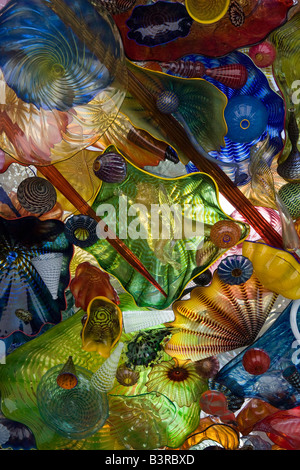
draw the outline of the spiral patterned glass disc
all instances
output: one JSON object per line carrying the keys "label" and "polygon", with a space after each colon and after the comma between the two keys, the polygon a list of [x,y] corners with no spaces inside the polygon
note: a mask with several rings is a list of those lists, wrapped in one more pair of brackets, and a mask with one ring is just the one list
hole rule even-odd
{"label": "spiral patterned glass disc", "polygon": [[93,434],[103,426],[108,415],[108,408],[106,396],[94,388],[91,384],[90,379],[93,373],[81,367],[77,367],[78,383],[73,389],[65,389],[57,385],[57,376],[61,369],[61,364],[49,370],[43,377],[38,386],[37,393],[37,403],[41,416],[47,425],[61,435],[70,438],[81,439]]}
{"label": "spiral patterned glass disc", "polygon": [[0,138],[0,146],[7,154],[24,163],[47,164],[65,159],[98,140],[114,120],[124,97],[127,84],[127,77],[122,44],[118,31],[109,14],[104,10],[99,14],[87,0],[80,0],[75,3],[69,0],[54,0],[47,2],[40,0],[9,2],[0,12],[0,26],[1,30],[0,47],[1,52],[0,63],[0,82],[4,99],[0,114],[3,131]]}
{"label": "spiral patterned glass disc", "polygon": [[56,202],[56,192],[52,184],[46,180],[42,178],[38,177],[30,177],[22,181],[18,188],[17,197],[21,206],[29,212],[35,214],[43,214],[51,210],[54,206]]}

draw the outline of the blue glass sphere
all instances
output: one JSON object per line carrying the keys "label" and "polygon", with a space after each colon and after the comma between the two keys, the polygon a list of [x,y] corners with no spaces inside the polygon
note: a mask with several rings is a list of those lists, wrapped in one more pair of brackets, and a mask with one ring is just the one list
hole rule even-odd
{"label": "blue glass sphere", "polygon": [[226,137],[234,142],[243,143],[248,143],[260,137],[267,127],[269,114],[267,108],[262,102],[262,101],[252,96],[237,96],[231,99],[230,99],[225,109],[224,115],[228,128],[228,132]]}
{"label": "blue glass sphere", "polygon": [[168,114],[176,112],[178,108],[179,104],[179,100],[176,94],[172,91],[162,91],[164,92],[160,93],[157,99],[156,104],[159,111],[165,114]]}
{"label": "blue glass sphere", "polygon": [[61,435],[73,439],[83,439],[97,432],[104,424],[108,416],[108,403],[106,394],[99,392],[91,383],[92,372],[76,365],[76,376],[78,380],[77,384],[74,388],[70,389],[61,388],[57,383],[57,378],[62,369],[63,363],[50,369],[42,378],[37,389],[37,403],[40,414],[45,423],[56,432]]}

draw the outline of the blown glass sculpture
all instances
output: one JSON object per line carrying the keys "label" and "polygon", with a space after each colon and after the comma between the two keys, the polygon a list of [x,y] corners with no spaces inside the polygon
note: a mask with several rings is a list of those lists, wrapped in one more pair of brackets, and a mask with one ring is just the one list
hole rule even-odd
{"label": "blown glass sculpture", "polygon": [[[300,37],[299,33],[300,13],[296,12],[289,22],[270,35],[269,40],[276,48],[276,57],[273,63],[273,69],[274,77],[284,98],[285,102],[286,110],[292,110],[295,116],[296,121],[298,128],[300,123],[299,106],[299,83],[297,82],[299,79],[299,43]],[[284,162],[292,151],[292,142],[287,138],[279,163]],[[285,130],[288,135],[288,129],[289,119],[285,120]],[[298,137],[294,145],[299,143]]]}
{"label": "blown glass sculpture", "polygon": [[[173,402],[164,395],[156,393],[148,393],[132,396],[125,396],[109,395],[109,421],[113,429],[115,429],[119,439],[127,450],[137,449],[138,450],[144,450],[158,448],[169,444],[168,433],[169,428],[176,415],[176,408]],[[123,420],[119,419],[120,415],[123,416]]]}
{"label": "blown glass sculpture", "polygon": [[299,282],[300,276],[300,264],[291,253],[283,250],[278,250],[262,243],[246,241],[243,245],[243,255],[250,259],[253,265],[254,272],[266,288],[283,295],[285,297],[292,299],[298,299],[300,296]]}
{"label": "blown glass sculpture", "polygon": [[251,344],[255,339],[263,325],[277,297],[275,293],[269,291],[262,285],[254,274],[245,283],[238,285],[228,285],[221,281],[216,271],[210,286],[206,287],[197,287],[192,290],[190,299],[174,302],[173,307],[176,320],[169,325],[181,330],[174,333],[166,345],[165,350],[168,354],[181,360],[189,359],[196,361],[217,354]]}
{"label": "blown glass sculpture", "polygon": [[[182,58],[183,62],[199,63],[203,64],[205,68],[211,70],[215,67],[230,66],[237,64],[243,65],[247,71],[247,81],[241,88],[235,89],[228,84],[219,82],[214,76],[204,73],[203,78],[213,84],[228,97],[228,103],[225,109],[225,118],[228,128],[228,132],[224,138],[225,143],[220,150],[209,152],[223,170],[227,174],[240,185],[245,185],[250,179],[248,167],[251,149],[256,143],[265,139],[268,133],[270,137],[270,146],[272,146],[272,152],[268,157],[268,164],[271,164],[272,160],[283,148],[283,143],[281,135],[284,125],[284,101],[271,89],[265,74],[257,68],[246,54],[236,51],[222,58],[211,59],[201,55],[188,55]],[[188,171],[195,171],[194,165],[189,163],[187,167]],[[238,169],[241,176],[240,181],[235,177]]]}
{"label": "blown glass sculpture", "polygon": [[25,335],[33,337],[38,334],[43,325],[47,323],[55,324],[61,321],[61,312],[65,307],[64,292],[69,282],[69,274],[68,269],[73,251],[72,247],[63,234],[64,224],[56,220],[41,221],[35,217],[26,217],[13,220],[0,219],[1,229],[0,233],[1,247],[0,264],[1,268],[0,281],[0,310],[1,314],[0,321],[0,334],[2,339],[18,331]]}
{"label": "blown glass sculpture", "polygon": [[87,309],[87,319],[83,327],[82,336],[83,348],[87,351],[96,351],[104,357],[108,357],[112,349],[120,338],[122,331],[122,313],[119,307],[113,302],[107,298],[103,297],[95,297],[90,302]]}
{"label": "blown glass sculpture", "polygon": [[[0,0],[0,450],[92,450],[113,451],[113,456],[105,456],[105,464],[138,462],[137,450],[159,451],[159,463],[189,463],[199,456],[190,450],[299,450],[300,368],[299,328],[300,288],[300,227],[298,187],[300,179],[300,46],[300,0]],[[128,458],[117,454],[122,450],[132,451]]]}
{"label": "blown glass sculpture", "polygon": [[272,441],[287,450],[300,450],[299,430],[300,422],[299,418],[300,408],[296,407],[286,411],[278,411],[269,416],[266,417],[254,426],[254,431],[264,431]]}
{"label": "blown glass sculpture", "polygon": [[[270,404],[274,407],[282,409],[290,409],[300,405],[300,394],[283,376],[283,372],[287,366],[292,365],[294,361],[298,362],[298,343],[291,328],[290,320],[292,304],[292,301],[279,316],[266,332],[250,346],[242,351],[222,368],[214,378],[218,382],[227,386],[238,396],[256,398],[264,401]],[[246,371],[243,365],[243,358],[246,353],[255,347],[266,352],[270,359],[270,364],[268,370],[260,375],[254,375]]]}
{"label": "blown glass sculpture", "polygon": [[235,255],[226,257],[219,265],[218,268],[218,275],[221,280],[225,283],[232,285],[236,285],[241,284],[247,281],[252,276],[253,272],[253,267],[251,261],[247,258],[242,256]]}
{"label": "blown glass sculpture", "polygon": [[57,376],[61,369],[61,365],[58,365],[48,371],[42,378],[37,389],[37,403],[41,416],[47,425],[63,436],[74,439],[82,439],[98,431],[104,424],[108,416],[108,405],[106,395],[95,389],[91,383],[91,372],[81,367],[76,366],[76,374],[78,381],[77,385],[71,389],[64,389],[57,384]]}
{"label": "blown glass sculpture", "polygon": [[154,366],[148,376],[146,387],[149,392],[157,392],[162,393],[168,397],[172,401],[178,404],[179,407],[188,406],[193,402],[199,399],[201,395],[207,388],[206,381],[203,379],[201,380],[193,363],[179,365],[178,361],[174,360],[169,361],[165,361],[155,365]]}
{"label": "blown glass sculpture", "polygon": [[[109,227],[123,239],[130,250],[138,254],[140,260],[168,295],[166,299],[148,283],[124,260],[120,258],[107,242],[105,232],[98,232],[99,240],[93,246],[84,249],[93,254],[102,268],[117,278],[128,292],[132,295],[138,305],[161,309],[168,307],[173,300],[178,297],[190,280],[204,270],[219,256],[225,252],[226,246],[218,247],[210,239],[210,228],[220,220],[230,220],[220,210],[213,182],[204,174],[199,173],[176,179],[164,179],[150,175],[127,162],[127,177],[123,183],[103,183],[92,207],[99,215],[106,214],[105,220]],[[247,235],[247,225],[230,221],[240,231],[232,246],[240,241]],[[197,221],[198,229],[191,226]],[[193,212],[188,210],[194,206]]]}
{"label": "blown glass sculpture", "polygon": [[110,391],[113,387],[120,358],[124,344],[119,342],[115,349],[92,377],[91,380],[92,385],[98,390],[102,392],[106,392]]}
{"label": "blown glass sculpture", "polygon": [[[255,0],[245,3],[233,1],[226,15],[212,24],[201,24],[194,21],[184,37],[175,36],[174,31],[178,31],[180,23],[186,18],[187,10],[182,8],[181,17],[177,2],[170,1],[160,2],[165,4],[163,15],[149,15],[149,10],[153,5],[145,5],[145,0],[137,0],[134,8],[122,14],[115,14],[114,18],[120,31],[125,52],[127,57],[134,61],[153,60],[164,61],[177,59],[189,53],[204,54],[210,57],[220,57],[236,49],[258,43],[275,29],[285,23],[288,11],[293,5],[292,0]],[[128,37],[129,27],[126,23],[133,15],[138,6],[140,14],[139,27],[142,35],[156,38],[156,44],[146,49],[135,40]],[[165,37],[169,36],[172,40],[167,43]],[[159,45],[160,35],[163,39]],[[213,5],[209,3],[210,10]],[[269,14],[272,9],[272,15]]]}
{"label": "blown glass sculpture", "polygon": [[223,0],[215,1],[212,3],[206,0],[199,1],[191,0],[186,0],[186,7],[189,14],[194,20],[200,23],[209,24],[214,23],[221,19],[226,13],[229,7],[230,0]]}
{"label": "blown glass sculpture", "polygon": [[[128,70],[133,73],[137,80],[141,81],[146,88],[156,100],[157,109],[161,112],[167,114],[173,114],[176,119],[186,127],[194,138],[206,151],[217,150],[220,146],[224,144],[224,137],[227,131],[226,124],[223,115],[224,109],[227,103],[226,97],[214,86],[202,79],[195,80],[191,79],[184,79],[166,74],[145,69],[127,61]],[[131,101],[130,96],[127,95],[121,110],[127,114],[127,115],[136,126],[145,128],[145,124],[141,125],[137,120],[139,115],[134,112],[134,109],[130,109]],[[155,129],[151,128],[146,128],[151,134],[155,136]],[[209,119],[210,112],[214,112],[215,116],[214,120]],[[153,125],[153,121],[148,117],[149,125]],[[207,106],[210,102],[210,108]]]}
{"label": "blown glass sculpture", "polygon": [[70,289],[75,300],[75,306],[81,308],[87,312],[88,306],[93,299],[97,297],[105,297],[117,304],[120,302],[117,293],[111,284],[109,275],[87,261],[77,264],[75,274],[70,284]]}
{"label": "blown glass sculpture", "polygon": [[[48,3],[38,0],[10,2],[0,12],[1,44],[0,76],[1,88],[4,92],[0,116],[2,126],[0,145],[3,151],[21,163],[41,165],[46,165],[70,157],[99,139],[114,119],[122,102],[126,85],[126,72],[122,46],[117,29],[108,15],[103,11],[100,15],[87,0],[81,0],[75,4],[70,1],[54,0]],[[93,50],[89,49],[92,36]]]}

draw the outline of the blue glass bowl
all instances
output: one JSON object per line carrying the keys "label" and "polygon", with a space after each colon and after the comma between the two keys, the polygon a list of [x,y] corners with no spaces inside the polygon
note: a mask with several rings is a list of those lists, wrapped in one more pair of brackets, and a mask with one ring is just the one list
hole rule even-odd
{"label": "blue glass bowl", "polygon": [[264,104],[257,98],[250,96],[237,96],[228,101],[224,114],[228,129],[227,138],[232,140],[233,142],[248,143],[260,137],[262,133],[266,130],[269,114]]}
{"label": "blue glass bowl", "polygon": [[[233,89],[219,82],[210,76],[204,74],[203,78],[214,85],[227,96],[228,102],[227,109],[230,102],[237,97],[244,99],[246,96],[256,98],[266,109],[268,113],[267,121],[266,125],[258,137],[246,142],[236,142],[229,138],[230,134],[225,135],[225,146],[216,151],[208,152],[212,157],[216,159],[216,163],[221,162],[228,164],[232,163],[232,167],[227,167],[220,165],[224,172],[238,185],[244,185],[248,183],[251,178],[248,172],[248,168],[251,148],[260,141],[263,141],[269,134],[270,144],[275,149],[266,163],[271,166],[273,158],[283,149],[283,141],[281,135],[284,125],[284,120],[285,112],[283,99],[270,88],[267,78],[261,70],[255,66],[251,59],[245,54],[238,51],[235,51],[227,55],[219,58],[209,58],[202,55],[193,54],[184,56],[181,60],[195,62],[200,61],[207,68],[213,68],[221,66],[239,63],[245,66],[248,74],[248,78],[244,86],[239,89]],[[187,173],[199,171],[191,162],[186,167]],[[237,182],[236,174],[237,170],[234,164],[238,165],[240,175],[246,175]],[[230,130],[230,122],[227,129]]]}

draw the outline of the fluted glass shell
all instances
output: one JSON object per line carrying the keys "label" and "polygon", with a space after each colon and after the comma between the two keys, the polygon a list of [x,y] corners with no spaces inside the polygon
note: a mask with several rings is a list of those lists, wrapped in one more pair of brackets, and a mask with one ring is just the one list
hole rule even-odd
{"label": "fluted glass shell", "polygon": [[242,284],[230,286],[221,281],[216,270],[211,285],[207,287],[197,287],[192,290],[190,299],[177,301],[173,305],[176,320],[170,324],[177,329],[166,345],[165,350],[168,354],[180,360],[189,360],[196,361],[223,352],[233,350],[248,345],[255,339],[262,327],[278,295],[265,288],[253,273],[249,280]]}
{"label": "fluted glass shell", "polygon": [[76,366],[76,372],[78,380],[76,387],[70,390],[62,388],[57,385],[57,377],[64,365],[59,365],[50,369],[42,378],[37,389],[37,402],[40,414],[47,425],[61,435],[73,439],[83,439],[93,434],[103,426],[108,416],[108,405],[106,395],[100,392],[93,387],[91,383],[92,373],[86,369]]}

